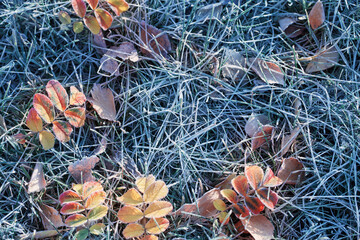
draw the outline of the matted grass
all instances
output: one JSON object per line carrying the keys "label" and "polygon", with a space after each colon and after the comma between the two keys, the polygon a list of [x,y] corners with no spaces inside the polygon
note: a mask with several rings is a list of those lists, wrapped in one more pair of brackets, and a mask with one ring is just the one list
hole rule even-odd
{"label": "matted grass", "polygon": [[[267,114],[280,135],[299,123],[302,128],[296,147],[287,154],[301,159],[306,168],[306,180],[298,186],[282,186],[279,190],[280,200],[275,212],[266,211],[266,215],[275,225],[275,236],[280,239],[358,239],[360,232],[359,202],[360,130],[359,66],[360,11],[357,1],[324,1],[326,20],[323,37],[317,41],[310,40],[311,51],[326,43],[336,43],[341,52],[339,64],[327,71],[311,74],[304,73],[304,63],[294,62],[295,54],[303,55],[304,49],[297,43],[281,34],[276,21],[280,14],[290,12],[305,13],[312,1],[242,1],[241,5],[231,4],[224,5],[220,20],[196,21],[196,13],[199,8],[215,1],[177,0],[131,1],[130,10],[115,21],[107,44],[131,41],[138,47],[138,21],[143,20],[167,32],[174,48],[168,60],[152,61],[145,59],[135,64],[121,62],[119,78],[107,77],[97,74],[100,58],[91,43],[91,36],[88,31],[76,35],[70,30],[61,29],[56,13],[70,7],[69,1],[15,1],[6,0],[0,6],[0,110],[8,129],[0,135],[0,235],[6,239],[17,239],[19,235],[43,229],[38,213],[38,202],[44,202],[56,206],[51,198],[38,194],[27,195],[26,188],[35,162],[43,162],[45,174],[49,184],[45,193],[56,199],[61,192],[69,188],[73,180],[67,170],[68,165],[85,156],[90,156],[104,136],[108,140],[107,151],[100,155],[101,162],[94,171],[94,176],[103,182],[109,194],[108,204],[112,209],[104,221],[108,225],[105,239],[120,239],[123,226],[116,222],[115,216],[120,205],[113,200],[125,191],[119,187],[131,185],[132,176],[128,175],[129,165],[136,165],[142,174],[153,174],[171,186],[168,198],[176,210],[184,203],[191,203],[231,172],[242,173],[246,162],[279,169],[279,161],[277,151],[258,151],[247,158],[243,157],[250,147],[250,140],[244,132],[245,123],[252,113]],[[42,90],[49,79],[57,79],[66,87],[74,85],[80,88],[88,95],[95,82],[111,88],[115,95],[119,124],[89,118],[83,128],[74,130],[70,143],[56,145],[51,151],[43,151],[35,138],[26,148],[14,142],[10,135],[26,131],[24,123],[34,93]],[[277,63],[286,73],[286,87],[255,85],[258,78],[251,70],[239,81],[230,81],[223,78],[220,71],[215,77],[211,72],[214,57],[220,60],[220,68],[224,59],[224,48],[236,49],[248,57],[258,57]],[[220,230],[218,225],[191,224],[172,217],[170,227],[164,236],[169,239],[179,237],[190,239],[210,239],[216,237]],[[296,114],[292,105],[297,98],[301,102],[300,113]],[[73,232],[69,232],[63,237],[70,237]],[[97,117],[92,110],[89,115]]]}

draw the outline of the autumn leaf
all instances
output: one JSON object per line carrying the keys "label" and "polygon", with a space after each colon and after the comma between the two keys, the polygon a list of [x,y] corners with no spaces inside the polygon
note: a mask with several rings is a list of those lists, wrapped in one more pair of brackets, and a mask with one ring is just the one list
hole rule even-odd
{"label": "autumn leaf", "polygon": [[45,204],[40,204],[40,207],[42,211],[40,213],[40,217],[41,217],[44,228],[44,229],[49,230],[53,230],[58,228],[64,226],[64,224],[61,217],[59,213],[56,209]]}
{"label": "autumn leaf", "polygon": [[43,169],[43,165],[40,163],[36,163],[35,167],[32,174],[28,187],[28,193],[40,192],[40,191],[46,187],[46,181],[44,177]]}
{"label": "autumn leaf", "polygon": [[68,215],[71,214],[83,212],[85,209],[85,207],[79,203],[77,202],[69,202],[71,203],[67,203],[61,208],[60,213],[64,215]]}
{"label": "autumn leaf", "polygon": [[281,146],[281,152],[280,156],[282,156],[286,154],[289,150],[292,144],[295,142],[296,138],[301,131],[301,130],[300,126],[297,126],[297,127],[292,130],[291,130],[289,135],[284,135],[282,139]]}
{"label": "autumn leaf", "polygon": [[84,30],[84,26],[82,22],[74,22],[73,27],[73,31],[78,34],[79,33],[80,33]]}
{"label": "autumn leaf", "polygon": [[269,84],[278,84],[283,86],[285,85],[284,76],[283,72],[279,66],[271,62],[267,62],[261,59],[255,58],[250,58],[248,62],[247,63],[252,70],[265,82]]}
{"label": "autumn leaf", "polygon": [[139,240],[158,240],[158,237],[154,235],[147,235],[145,236]]}
{"label": "autumn leaf", "polygon": [[106,195],[107,194],[103,191],[99,191],[92,193],[87,199],[85,203],[85,208],[87,209],[91,209],[101,204],[105,201]]}
{"label": "autumn leaf", "polygon": [[321,71],[325,70],[334,66],[338,63],[339,59],[339,54],[335,46],[333,46],[329,48],[323,48],[318,51],[314,56],[310,57],[311,61],[308,64],[306,68],[305,72],[310,73]]}
{"label": "autumn leaf", "polygon": [[169,225],[169,221],[167,219],[163,218],[153,218],[149,220],[145,225],[146,232],[152,234],[159,234],[163,232],[167,229]]}
{"label": "autumn leaf", "polygon": [[[99,182],[93,181],[87,181],[89,182],[85,182],[82,186],[82,190],[81,191],[83,199],[85,199],[89,197],[92,193],[99,191],[103,191],[103,187],[102,186]],[[75,190],[75,186],[73,186],[74,191]]]}
{"label": "autumn leaf", "polygon": [[230,216],[229,215],[227,212],[221,212],[219,215],[219,219],[220,223],[224,225],[228,224],[229,220],[230,220]]}
{"label": "autumn leaf", "polygon": [[68,169],[70,173],[75,180],[75,181],[79,183],[84,182],[90,182],[95,180],[95,179],[92,175],[92,170],[97,162],[99,161],[99,158],[95,156],[90,156],[92,157],[85,157],[81,160],[79,160],[69,166]]}
{"label": "autumn leaf", "polygon": [[282,164],[280,169],[277,175],[282,181],[288,184],[292,184],[294,185],[300,183],[304,178],[304,170],[303,172],[304,167],[302,163],[297,159],[292,157],[285,159],[282,160]]}
{"label": "autumn leaf", "polygon": [[246,196],[249,190],[249,185],[247,179],[244,175],[239,175],[241,176],[238,176],[231,181],[233,187],[237,193],[244,197]]}
{"label": "autumn leaf", "polygon": [[233,190],[229,189],[224,189],[220,191],[220,192],[222,196],[223,197],[227,200],[232,203],[237,203],[237,195]]}
{"label": "autumn leaf", "polygon": [[39,133],[39,138],[40,142],[45,150],[49,150],[50,149],[54,146],[55,140],[55,139],[52,133],[46,130],[44,130]]}
{"label": "autumn leaf", "polygon": [[224,58],[222,72],[223,77],[233,80],[240,79],[245,75],[246,65],[246,60],[241,53],[240,53],[235,50],[230,49],[226,49],[224,55],[223,60]]}
{"label": "autumn leaf", "polygon": [[120,209],[117,215],[119,220],[125,223],[130,223],[135,222],[143,218],[144,217],[144,213],[138,208],[133,206],[127,205],[126,205]]}
{"label": "autumn leaf", "polygon": [[168,189],[164,181],[158,180],[153,183],[148,187],[145,189],[143,197],[144,201],[144,202],[148,203],[156,201],[161,199],[167,196],[168,193]]}
{"label": "autumn leaf", "polygon": [[59,200],[61,204],[65,204],[66,203],[82,201],[82,200],[81,196],[77,193],[73,191],[69,190],[68,190],[64,192],[59,196]]}
{"label": "autumn leaf", "polygon": [[33,101],[33,105],[39,116],[47,123],[51,123],[54,119],[54,113],[53,104],[49,98],[46,95],[37,93],[37,94],[34,95]]}
{"label": "autumn leaf", "polygon": [[85,112],[85,108],[81,107],[74,107],[76,108],[71,108],[65,111],[64,115],[71,125],[75,127],[81,127],[84,125],[86,117]]}
{"label": "autumn leaf", "polygon": [[324,9],[322,2],[319,0],[314,6],[310,12],[308,17],[310,25],[313,30],[317,29],[318,27],[322,25],[322,24],[325,20],[325,16]]}
{"label": "autumn leaf", "polygon": [[69,103],[69,98],[67,93],[63,86],[56,80],[51,80],[47,83],[46,87],[46,91],[50,99],[54,105],[58,110],[63,111],[65,110]]}
{"label": "autumn leaf", "polygon": [[100,26],[97,20],[94,16],[85,16],[84,18],[84,22],[87,27],[92,33],[96,35],[100,33]]}
{"label": "autumn leaf", "polygon": [[118,201],[124,204],[131,205],[138,205],[143,203],[143,199],[141,195],[135,188],[131,188],[124,194],[121,197],[117,198]]}
{"label": "autumn leaf", "polygon": [[158,55],[163,55],[161,56],[167,57],[168,52],[172,51],[171,50],[171,44],[167,34],[162,32],[162,31],[152,26],[147,24],[143,21],[142,21],[140,25],[140,37],[142,42],[141,43],[141,52],[146,56],[151,58],[155,58],[155,57],[154,53]]}
{"label": "autumn leaf", "polygon": [[64,11],[60,11],[58,14],[59,19],[61,22],[61,23],[66,25],[71,23],[71,19],[68,13]]}
{"label": "autumn leaf", "polygon": [[106,226],[102,223],[98,223],[93,225],[89,228],[91,234],[97,235],[101,235],[103,233]]}
{"label": "autumn leaf", "polygon": [[242,224],[245,228],[252,236],[256,240],[268,240],[273,239],[273,235],[274,227],[272,224],[265,216],[261,215],[258,215],[254,216],[249,217],[251,218],[241,219]]}
{"label": "autumn leaf", "polygon": [[157,201],[153,202],[145,209],[144,214],[146,218],[158,218],[163,217],[170,213],[173,209],[173,207],[171,203],[166,201]]}
{"label": "autumn leaf", "polygon": [[87,222],[87,218],[84,215],[80,214],[75,214],[70,216],[65,220],[65,224],[70,227],[77,227],[82,225],[86,223]]}
{"label": "autumn leaf", "polygon": [[70,140],[70,136],[73,130],[70,124],[64,121],[58,120],[60,121],[54,121],[53,124],[53,131],[57,139],[61,142],[66,142]]}
{"label": "autumn leaf", "polygon": [[94,9],[92,10],[96,9],[96,8],[98,4],[98,0],[86,0],[86,2],[90,5],[91,9]]}
{"label": "autumn leaf", "polygon": [[228,208],[227,207],[224,201],[220,199],[217,199],[213,201],[213,204],[216,209],[220,211],[224,211]]}
{"label": "autumn leaf", "polygon": [[111,90],[107,88],[101,88],[100,85],[95,84],[91,92],[92,97],[88,99],[91,103],[98,114],[99,114],[100,118],[105,119],[111,121],[115,121],[116,119],[116,112],[114,98],[113,94]]}
{"label": "autumn leaf", "polygon": [[220,19],[221,17],[221,13],[223,9],[223,2],[220,2],[212,4],[207,4],[207,5],[198,9],[196,16],[196,21],[203,23],[204,22],[207,20],[216,19]]}
{"label": "autumn leaf", "polygon": [[252,114],[246,123],[245,128],[245,132],[252,138],[262,125],[265,125],[270,123],[270,121],[267,116],[263,115],[256,115]]}
{"label": "autumn leaf", "polygon": [[143,193],[145,192],[145,188],[146,190],[151,184],[155,182],[155,177],[153,175],[149,175],[145,177],[138,178],[135,183],[140,192]]}
{"label": "autumn leaf", "polygon": [[145,231],[143,226],[137,223],[132,223],[128,225],[127,225],[125,229],[123,231],[123,236],[127,239],[139,237],[144,234]]}
{"label": "autumn leaf", "polygon": [[124,0],[107,0],[107,1],[111,8],[115,13],[118,16],[122,13],[128,10],[129,8],[129,7],[128,3]]}
{"label": "autumn leaf", "polygon": [[26,124],[29,129],[33,132],[38,132],[42,131],[43,127],[43,123],[36,110],[34,109],[36,108],[31,108],[29,112],[26,120]]}
{"label": "autumn leaf", "polygon": [[248,209],[254,214],[256,215],[263,211],[265,206],[264,205],[260,200],[259,198],[251,196],[246,196],[245,199],[245,204]]}
{"label": "autumn leaf", "polygon": [[88,220],[89,220],[93,221],[98,220],[102,218],[106,215],[108,211],[108,207],[103,205],[99,205],[101,206],[97,206],[91,209],[87,216]]}
{"label": "autumn leaf", "polygon": [[284,182],[279,178],[280,177],[275,176],[272,170],[268,167],[263,178],[262,186],[267,187],[274,187],[278,186]]}
{"label": "autumn leaf", "polygon": [[251,187],[255,190],[259,187],[262,182],[264,175],[264,173],[261,167],[254,165],[252,166],[246,166],[245,169],[245,175]]}
{"label": "autumn leaf", "polygon": [[280,18],[279,21],[280,29],[290,38],[295,38],[299,36],[304,32],[306,28],[303,26],[299,24],[297,24],[298,20],[298,18],[296,17],[283,17],[285,18]]}
{"label": "autumn leaf", "polygon": [[79,17],[83,18],[85,16],[86,10],[86,5],[84,1],[82,0],[72,0],[72,6],[75,12]]}
{"label": "autumn leaf", "polygon": [[277,204],[278,199],[278,195],[273,191],[269,189],[271,188],[263,187],[256,191],[256,194],[262,203],[267,207],[271,209],[274,209],[276,204]]}
{"label": "autumn leaf", "polygon": [[80,92],[76,87],[72,86],[70,88],[70,105],[73,105],[80,106],[84,104],[86,100],[84,93]]}
{"label": "autumn leaf", "polygon": [[260,126],[257,132],[253,135],[253,137],[251,145],[252,150],[255,150],[262,146],[266,143],[270,143],[271,137],[272,139],[272,135],[274,128],[274,127],[270,125],[265,125],[261,127]]}
{"label": "autumn leaf", "polygon": [[103,30],[107,30],[111,26],[113,19],[109,12],[108,12],[105,10],[98,8],[94,10],[95,16],[100,26]]}

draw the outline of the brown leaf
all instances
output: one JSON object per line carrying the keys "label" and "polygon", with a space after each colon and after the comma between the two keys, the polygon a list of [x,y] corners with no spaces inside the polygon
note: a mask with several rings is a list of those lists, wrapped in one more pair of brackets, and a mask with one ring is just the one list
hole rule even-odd
{"label": "brown leaf", "polygon": [[250,118],[248,120],[245,126],[245,132],[246,132],[248,136],[253,137],[256,132],[258,131],[260,126],[265,125],[270,123],[270,121],[267,116],[263,115],[256,115],[252,114]]}
{"label": "brown leaf", "polygon": [[219,188],[220,190],[224,189],[228,189],[232,188],[232,182],[231,184],[232,179],[233,179],[238,175],[234,173],[232,174],[227,177],[221,182],[215,186],[215,188]]}
{"label": "brown leaf", "polygon": [[334,66],[339,60],[339,54],[335,47],[333,46],[327,49],[324,48],[320,50],[312,57],[309,58],[312,59],[308,64],[305,71],[308,73],[311,73],[320,71],[325,70]]}
{"label": "brown leaf", "polygon": [[254,58],[250,58],[248,62],[247,63],[250,68],[265,82],[269,84],[278,84],[283,86],[285,85],[284,76],[283,72],[282,71],[279,66],[271,62],[267,62],[263,60]]}
{"label": "brown leaf", "polygon": [[240,53],[235,50],[230,49],[226,49],[224,55],[224,59],[222,73],[223,77],[233,80],[237,79],[241,79],[245,74],[246,66],[246,60],[241,53]]}
{"label": "brown leaf", "polygon": [[102,89],[100,85],[95,84],[92,90],[91,91],[92,98],[87,99],[91,102],[91,103],[98,114],[99,114],[100,118],[105,119],[111,121],[115,121],[116,119],[116,112],[114,98],[113,94],[111,90],[107,88],[103,88]]}
{"label": "brown leaf", "polygon": [[79,160],[69,166],[68,169],[73,178],[79,183],[83,183],[97,180],[92,176],[92,170],[97,162],[99,161],[99,158],[95,156],[90,156],[92,157],[85,157],[81,160]]}
{"label": "brown leaf", "polygon": [[197,220],[200,218],[195,216],[192,214],[199,215],[206,218],[210,218],[216,215],[217,213],[218,212],[213,203],[214,200],[221,198],[220,190],[218,189],[212,189],[206,193],[194,203],[190,204],[186,204],[184,205],[173,214],[178,215],[179,215],[183,217],[184,218],[189,217],[193,220]]}
{"label": "brown leaf", "polygon": [[282,156],[288,152],[292,144],[295,142],[296,138],[300,132],[301,129],[300,126],[297,126],[297,127],[290,131],[290,135],[283,136],[281,146],[281,152],[280,156]]}
{"label": "brown leaf", "polygon": [[298,24],[297,25],[298,18],[296,17],[285,17],[279,19],[279,24],[282,31],[290,38],[294,38],[300,35],[304,32],[306,28],[305,27]]}
{"label": "brown leaf", "polygon": [[294,185],[299,183],[304,180],[305,175],[303,170],[304,168],[303,164],[297,159],[296,158],[290,157],[291,158],[284,159],[282,160],[282,164],[277,176],[285,183]]}
{"label": "brown leaf", "polygon": [[325,20],[325,16],[324,9],[322,2],[319,0],[314,6],[310,12],[308,18],[309,16],[309,21],[310,25],[313,30],[317,29]]}
{"label": "brown leaf", "polygon": [[204,23],[206,20],[216,19],[220,19],[222,10],[223,8],[223,3],[221,2],[218,3],[210,4],[200,8],[197,12],[196,17],[195,16],[196,21]]}
{"label": "brown leaf", "polygon": [[245,228],[252,236],[256,240],[269,240],[273,239],[274,226],[273,225],[265,216],[261,215],[255,215],[245,219],[241,219],[241,221]]}
{"label": "brown leaf", "polygon": [[103,32],[101,31],[100,30],[99,34],[93,34],[93,45],[98,53],[102,55],[106,53],[107,52],[107,48],[106,43],[103,36]]}
{"label": "brown leaf", "polygon": [[32,174],[31,179],[28,186],[28,193],[40,192],[40,191],[46,187],[46,181],[44,177],[43,168],[43,167],[41,163],[36,163],[34,170]]}
{"label": "brown leaf", "polygon": [[142,47],[141,48],[141,52],[146,56],[151,58],[155,58],[155,55],[163,55],[161,56],[167,57],[167,53],[171,51],[171,44],[167,34],[162,32],[162,31],[152,26],[147,24],[143,21],[142,21],[140,25],[140,38],[142,42],[140,43]]}
{"label": "brown leaf", "polygon": [[44,204],[41,204],[40,207],[42,211],[41,213],[40,211],[40,217],[41,217],[44,228],[44,229],[49,230],[53,230],[58,228],[64,226],[64,224],[60,215],[58,211],[54,208]]}
{"label": "brown leaf", "polygon": [[266,143],[270,143],[271,139],[272,139],[272,135],[274,128],[273,126],[269,125],[265,125],[261,127],[260,126],[257,132],[253,135],[252,144],[251,143],[252,150],[256,150],[258,148],[262,146]]}
{"label": "brown leaf", "polygon": [[62,230],[56,231],[58,230],[46,230],[44,231],[35,231],[32,233],[28,234],[24,234],[20,235],[20,240],[31,239],[43,239],[53,237],[58,235],[61,231]]}

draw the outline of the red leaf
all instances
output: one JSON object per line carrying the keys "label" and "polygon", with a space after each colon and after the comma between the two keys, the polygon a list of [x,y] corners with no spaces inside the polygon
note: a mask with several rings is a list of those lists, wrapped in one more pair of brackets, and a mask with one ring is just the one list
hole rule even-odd
{"label": "red leaf", "polygon": [[[92,193],[99,191],[103,191],[103,187],[102,186],[99,182],[93,181],[88,181],[83,184],[83,188],[82,193],[83,199],[85,199],[89,197]],[[97,160],[98,162],[98,159]]]}
{"label": "red leaf", "polygon": [[58,110],[63,111],[66,109],[69,103],[69,99],[68,95],[66,91],[60,83],[56,80],[50,80],[47,84],[46,86],[46,90],[49,97],[52,102]]}
{"label": "red leaf", "polygon": [[82,0],[72,0],[72,5],[75,12],[79,17],[83,18],[85,16],[86,12],[86,5],[84,1]]}
{"label": "red leaf", "polygon": [[248,181],[244,175],[239,175],[241,176],[238,176],[231,181],[231,183],[236,192],[241,195],[245,197],[246,196],[249,189]]}
{"label": "red leaf", "polygon": [[225,190],[221,190],[220,192],[222,196],[230,202],[233,203],[237,203],[237,194],[235,193],[236,192],[230,189],[223,189]]}
{"label": "red leaf", "polygon": [[73,130],[70,124],[64,121],[60,121],[60,120],[58,121],[54,121],[53,124],[53,131],[57,139],[62,142],[66,142],[70,140],[70,136]]}
{"label": "red leaf", "polygon": [[100,26],[103,30],[107,30],[111,26],[113,19],[109,12],[105,11],[107,10],[99,9],[99,8],[95,10],[95,16]]}
{"label": "red leaf", "polygon": [[91,32],[95,35],[100,33],[100,26],[96,18],[92,16],[85,16],[84,18],[84,22],[85,24]]}
{"label": "red leaf", "polygon": [[253,189],[256,190],[260,185],[264,176],[264,173],[262,169],[258,166],[252,165],[254,166],[247,166],[245,169],[245,174],[248,181],[248,182]]}
{"label": "red leaf", "polygon": [[262,203],[267,207],[271,209],[275,209],[274,208],[278,200],[278,195],[273,191],[269,189],[271,188],[261,188],[256,191],[256,193]]}
{"label": "red leaf", "polygon": [[37,112],[35,109],[36,108],[31,108],[29,112],[26,120],[26,124],[31,131],[34,132],[38,132],[42,131],[43,127],[43,125],[42,121]]}
{"label": "red leaf", "polygon": [[271,138],[274,127],[270,125],[265,125],[261,127],[259,127],[259,129],[254,135],[252,141],[252,150],[255,150],[260,147],[264,144],[266,143],[270,143]]}
{"label": "red leaf", "polygon": [[47,123],[51,123],[54,119],[54,113],[53,104],[49,98],[46,95],[37,93],[37,94],[34,95],[33,101],[33,105],[36,111],[43,120]]}
{"label": "red leaf", "polygon": [[264,210],[264,206],[262,202],[256,197],[246,197],[245,199],[245,203],[248,209],[255,215],[260,213],[260,212]]}
{"label": "red leaf", "polygon": [[75,202],[71,202],[66,204],[61,208],[60,213],[65,215],[77,213],[81,212],[85,210],[84,206],[79,203]]}
{"label": "red leaf", "polygon": [[59,196],[59,200],[61,204],[72,202],[75,202],[82,201],[82,199],[80,195],[73,191],[69,190],[66,191]]}
{"label": "red leaf", "polygon": [[263,185],[265,187],[275,187],[281,185],[283,182],[280,178],[276,177],[271,169],[268,167],[265,173],[265,174],[262,186]]}
{"label": "red leaf", "polygon": [[246,230],[250,233],[255,240],[269,240],[274,238],[273,235],[274,227],[272,224],[265,216],[261,215],[256,215],[246,219],[241,219],[241,221]]}
{"label": "red leaf", "polygon": [[325,20],[325,16],[324,9],[322,2],[319,0],[314,6],[310,12],[308,18],[309,16],[309,21],[310,25],[313,30],[317,29]]}
{"label": "red leaf", "polygon": [[86,117],[85,112],[85,108],[79,107],[75,107],[77,108],[73,108],[66,110],[64,114],[69,123],[75,127],[81,127],[84,125]]}
{"label": "red leaf", "polygon": [[98,0],[86,0],[87,3],[88,1],[88,3],[93,10],[96,9],[96,8],[98,4]]}
{"label": "red leaf", "polygon": [[238,218],[243,218],[247,217],[250,213],[249,214],[249,209],[243,205],[241,204],[233,204],[232,207],[233,207],[233,211]]}

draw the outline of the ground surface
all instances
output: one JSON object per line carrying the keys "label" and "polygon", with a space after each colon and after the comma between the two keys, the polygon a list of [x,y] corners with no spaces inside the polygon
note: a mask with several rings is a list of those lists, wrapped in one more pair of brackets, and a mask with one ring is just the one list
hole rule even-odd
{"label": "ground surface", "polygon": [[[88,30],[78,34],[60,28],[57,12],[71,7],[68,1],[38,1],[4,0],[0,5],[0,109],[8,129],[0,134],[0,235],[8,239],[16,239],[18,235],[43,229],[38,213],[38,203],[49,198],[40,194],[26,194],[26,185],[36,162],[43,162],[45,174],[49,184],[46,192],[55,198],[73,182],[66,168],[75,160],[91,155],[104,135],[108,137],[107,151],[100,155],[101,163],[96,166],[94,176],[103,182],[112,197],[121,193],[116,187],[128,186],[132,176],[123,171],[124,162],[134,162],[141,173],[155,175],[171,186],[168,198],[177,210],[183,203],[191,203],[231,172],[241,173],[244,169],[244,152],[250,148],[250,140],[244,132],[245,123],[253,112],[268,116],[280,136],[298,124],[303,128],[295,146],[286,156],[295,156],[305,164],[306,180],[298,186],[283,186],[279,188],[280,201],[275,212],[266,212],[266,216],[274,223],[277,238],[284,239],[357,239],[360,232],[359,202],[360,130],[359,106],[360,102],[360,58],[359,54],[360,20],[359,3],[355,1],[324,1],[326,20],[321,37],[308,35],[310,50],[314,51],[325,43],[336,43],[340,51],[340,61],[336,66],[325,71],[309,74],[304,72],[305,64],[294,60],[297,54],[307,57],[300,45],[280,32],[277,19],[281,13],[296,12],[302,14],[313,5],[313,1],[242,1],[241,5],[225,4],[219,20],[196,21],[196,11],[209,1],[169,0],[131,1],[130,10],[116,19],[110,31],[106,33],[108,46],[127,41],[137,43],[138,21],[144,20],[168,33],[173,49],[168,60],[158,61],[142,60],[137,63],[125,62],[120,65],[120,77],[106,77],[98,73],[100,55],[94,50]],[[24,124],[33,94],[44,90],[45,85],[49,79],[58,79],[66,88],[76,85],[88,95],[95,82],[112,89],[115,97],[119,123],[106,122],[98,118],[88,104],[89,118],[83,128],[74,131],[71,142],[57,145],[48,152],[33,144],[24,147],[16,143],[10,136],[28,130]],[[258,78],[254,72],[248,71],[243,78],[231,81],[222,77],[221,70],[225,48],[236,49],[248,57],[259,57],[278,64],[286,74],[286,86],[256,85]],[[208,239],[216,236],[218,228],[183,222],[174,218],[166,238]],[[278,151],[257,151],[245,161],[278,170],[279,166]],[[114,219],[118,204],[110,201],[115,210],[108,215],[107,239],[119,238],[121,229]],[[213,56],[220,62],[218,74],[212,74]],[[293,105],[297,98],[301,102],[300,111],[296,115]]]}

